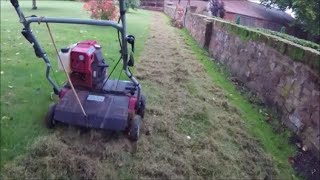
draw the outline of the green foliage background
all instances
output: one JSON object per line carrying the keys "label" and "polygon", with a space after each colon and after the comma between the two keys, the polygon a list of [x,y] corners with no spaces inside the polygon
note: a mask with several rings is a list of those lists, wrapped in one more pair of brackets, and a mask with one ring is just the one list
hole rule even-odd
{"label": "green foliage background", "polygon": [[269,7],[273,5],[277,5],[280,9],[284,10],[288,8],[292,8],[292,9],[295,14],[297,21],[297,23],[303,25],[303,28],[307,31],[314,35],[318,36],[320,35],[319,20],[320,22],[319,16],[320,18],[320,1],[318,0],[267,0],[260,0],[262,4],[267,6]]}
{"label": "green foliage background", "polygon": [[128,9],[129,11],[129,8],[134,9],[138,8],[140,5],[140,0],[126,0],[126,6]]}

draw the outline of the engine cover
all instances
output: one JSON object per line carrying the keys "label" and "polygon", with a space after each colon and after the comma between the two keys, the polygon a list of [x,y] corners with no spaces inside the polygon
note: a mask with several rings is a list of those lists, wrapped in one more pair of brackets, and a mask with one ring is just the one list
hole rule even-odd
{"label": "engine cover", "polygon": [[102,83],[106,76],[107,70],[108,65],[106,64],[101,51],[101,47],[96,41],[92,40],[86,40],[80,42],[71,50],[70,59],[70,67],[71,71],[70,76],[72,82],[75,87],[83,87],[91,89],[96,88],[98,84]]}

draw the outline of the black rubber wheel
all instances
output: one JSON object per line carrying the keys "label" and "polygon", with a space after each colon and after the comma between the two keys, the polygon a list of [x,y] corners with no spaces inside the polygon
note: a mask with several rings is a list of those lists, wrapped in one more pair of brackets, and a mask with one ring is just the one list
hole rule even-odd
{"label": "black rubber wheel", "polygon": [[134,119],[132,120],[131,125],[129,131],[129,139],[132,141],[137,141],[139,139],[140,135],[140,131],[141,117],[140,115],[135,115]]}
{"label": "black rubber wheel", "polygon": [[144,118],[146,103],[146,98],[142,93],[141,97],[139,110],[138,108],[137,113],[137,114],[141,116],[142,120]]}
{"label": "black rubber wheel", "polygon": [[54,119],[54,113],[56,105],[55,103],[51,103],[49,106],[49,108],[45,118],[45,123],[47,127],[51,129],[52,128],[54,127],[56,123]]}

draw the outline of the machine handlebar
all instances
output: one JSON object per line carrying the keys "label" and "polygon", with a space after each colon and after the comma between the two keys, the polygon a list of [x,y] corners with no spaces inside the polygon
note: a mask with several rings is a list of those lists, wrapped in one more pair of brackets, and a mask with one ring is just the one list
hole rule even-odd
{"label": "machine handlebar", "polygon": [[10,0],[11,4],[16,8],[19,7],[19,3],[18,0]]}

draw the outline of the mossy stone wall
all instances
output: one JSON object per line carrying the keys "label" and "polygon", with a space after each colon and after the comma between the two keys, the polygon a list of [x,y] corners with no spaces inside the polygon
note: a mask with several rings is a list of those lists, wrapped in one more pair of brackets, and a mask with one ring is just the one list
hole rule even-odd
{"label": "mossy stone wall", "polygon": [[[260,97],[265,104],[277,110],[281,115],[284,123],[301,137],[305,146],[319,153],[320,151],[320,118],[319,114],[320,106],[320,52],[314,49],[302,46],[276,36],[268,34],[239,25],[219,19],[193,13],[188,13],[185,18],[185,26],[201,47],[205,47],[214,59],[227,66],[232,75],[242,82]],[[174,11],[174,7],[167,6],[164,11],[171,17],[173,17]]]}

